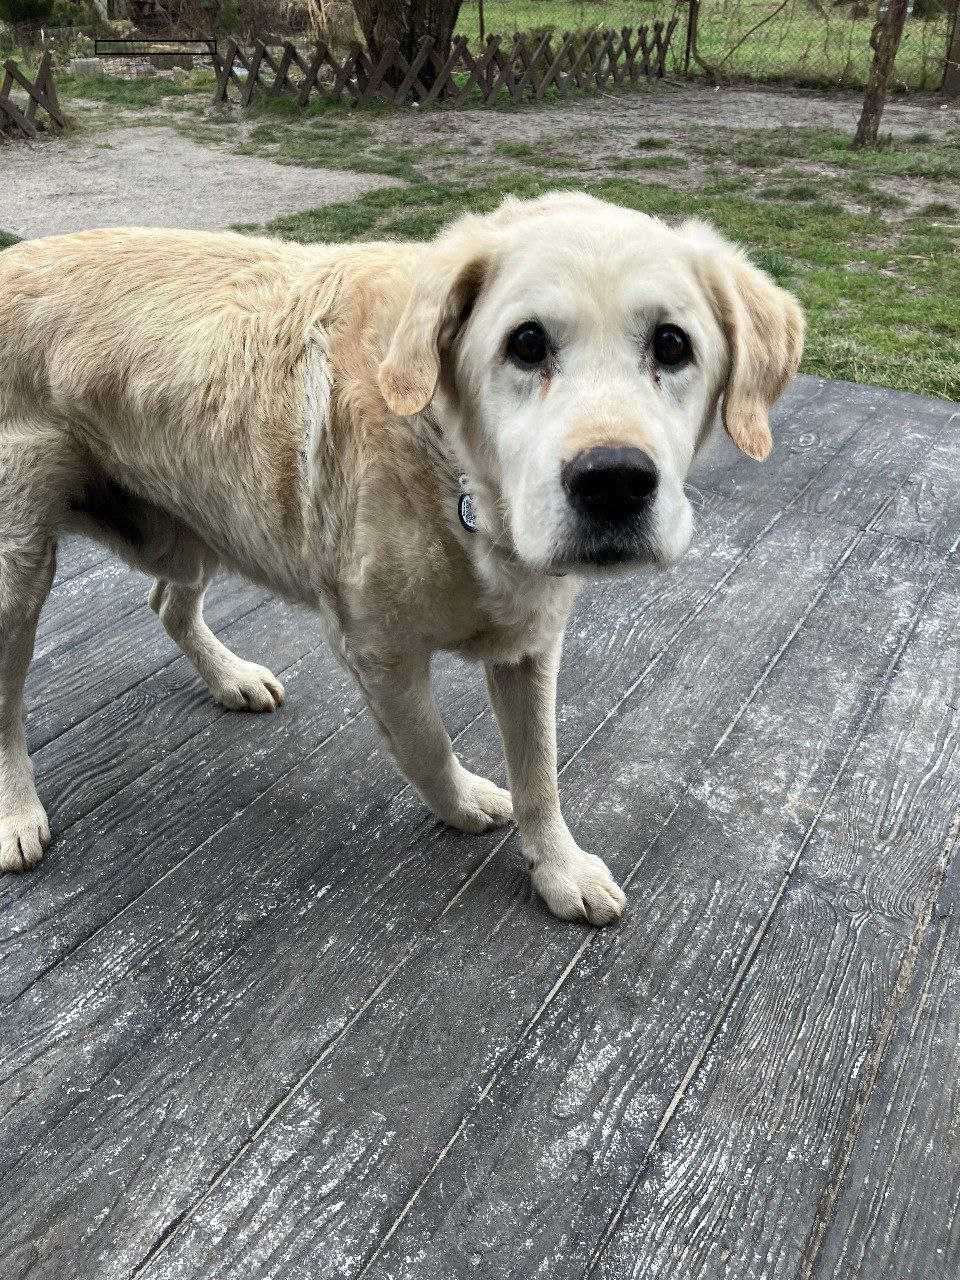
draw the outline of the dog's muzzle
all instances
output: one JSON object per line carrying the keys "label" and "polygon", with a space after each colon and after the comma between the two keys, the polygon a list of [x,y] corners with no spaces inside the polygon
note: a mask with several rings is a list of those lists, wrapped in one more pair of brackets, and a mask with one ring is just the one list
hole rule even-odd
{"label": "dog's muzzle", "polygon": [[578,453],[561,468],[561,483],[568,502],[575,515],[563,548],[563,558],[584,565],[613,565],[630,562],[650,562],[656,560],[649,538],[649,515],[656,497],[659,479],[657,466],[647,453],[638,448],[622,446],[597,446]]}

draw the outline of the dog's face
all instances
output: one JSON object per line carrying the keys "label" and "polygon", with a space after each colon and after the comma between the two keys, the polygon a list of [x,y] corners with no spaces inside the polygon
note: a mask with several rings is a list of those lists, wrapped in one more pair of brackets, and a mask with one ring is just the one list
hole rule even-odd
{"label": "dog's face", "polygon": [[719,414],[734,441],[749,455],[762,459],[771,447],[767,413],[799,365],[804,327],[799,305],[710,228],[695,221],[674,229],[655,219],[581,195],[556,195],[525,203],[510,201],[494,214],[464,220],[436,242],[381,368],[379,381],[388,405],[397,413],[417,413],[437,394],[438,415],[468,459],[480,491],[493,494],[517,558],[538,570],[585,572],[641,564],[670,565],[687,549],[694,524],[683,486],[690,463]]}

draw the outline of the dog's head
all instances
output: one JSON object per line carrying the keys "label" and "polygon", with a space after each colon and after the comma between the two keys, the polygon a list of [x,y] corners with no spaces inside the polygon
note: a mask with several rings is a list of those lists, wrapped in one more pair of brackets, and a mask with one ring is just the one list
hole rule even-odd
{"label": "dog's head", "polygon": [[579,194],[554,194],[529,202],[510,200],[489,216],[463,218],[431,244],[422,260],[422,270],[377,375],[386,403],[398,415],[415,415],[436,398],[435,411],[484,491],[495,494],[514,552],[527,565],[550,571],[597,571],[605,567],[672,563],[685,551],[692,533],[692,514],[682,486],[690,464],[717,418],[743,452],[760,460],[772,449],[768,412],[799,367],[805,323],[798,303],[712,228],[695,220],[673,228],[655,218]]}

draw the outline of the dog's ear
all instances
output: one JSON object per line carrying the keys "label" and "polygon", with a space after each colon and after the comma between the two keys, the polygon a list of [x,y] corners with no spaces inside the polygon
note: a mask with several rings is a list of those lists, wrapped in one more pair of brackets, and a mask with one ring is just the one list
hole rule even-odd
{"label": "dog's ear", "polygon": [[713,228],[694,220],[682,227],[698,250],[697,269],[726,339],[729,362],[722,403],[723,427],[742,452],[759,461],[767,457],[773,447],[768,413],[798,370],[803,351],[806,318],[794,296],[777,286],[767,274],[752,265],[741,251],[721,237]]}
{"label": "dog's ear", "polygon": [[389,409],[397,415],[408,416],[421,412],[431,401],[439,378],[441,354],[450,344],[465,321],[480,291],[489,263],[489,250],[476,235],[459,235],[429,247],[422,265],[422,275],[415,285],[395,330],[377,376],[379,388]]}

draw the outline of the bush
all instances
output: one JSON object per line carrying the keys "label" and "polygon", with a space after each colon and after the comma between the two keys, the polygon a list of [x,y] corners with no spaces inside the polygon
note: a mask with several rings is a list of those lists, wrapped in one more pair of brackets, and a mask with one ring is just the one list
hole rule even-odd
{"label": "bush", "polygon": [[43,25],[49,23],[54,7],[55,0],[0,0],[0,20],[12,25]]}
{"label": "bush", "polygon": [[[84,5],[77,0],[53,0],[52,9],[47,25],[58,28],[71,27],[81,28],[88,25],[89,17],[88,12]],[[1,5],[5,0],[0,0]]]}
{"label": "bush", "polygon": [[914,0],[912,13],[914,18],[921,19],[935,19],[941,17],[946,11],[945,0]]}

